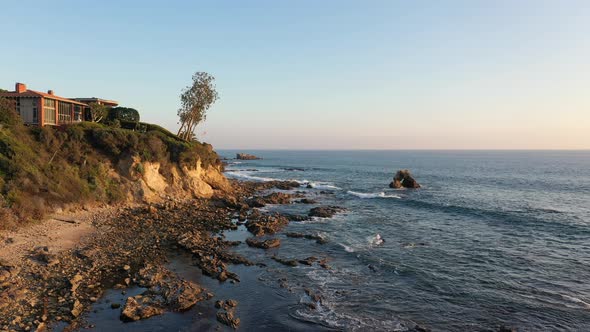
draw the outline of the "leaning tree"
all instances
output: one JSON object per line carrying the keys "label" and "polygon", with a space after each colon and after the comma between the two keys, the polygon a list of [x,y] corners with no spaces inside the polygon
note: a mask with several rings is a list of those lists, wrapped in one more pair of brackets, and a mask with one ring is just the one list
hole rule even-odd
{"label": "leaning tree", "polygon": [[219,97],[214,84],[215,78],[206,72],[196,72],[192,77],[192,85],[188,86],[182,90],[180,97],[181,101],[181,106],[178,111],[180,127],[178,133],[179,137],[187,141],[193,139],[196,126],[206,118],[206,112]]}

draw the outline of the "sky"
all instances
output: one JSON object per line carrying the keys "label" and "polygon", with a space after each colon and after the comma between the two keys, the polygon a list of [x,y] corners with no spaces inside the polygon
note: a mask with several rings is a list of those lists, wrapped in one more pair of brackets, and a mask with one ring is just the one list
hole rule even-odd
{"label": "sky", "polygon": [[196,129],[198,138],[224,149],[590,149],[590,2],[565,0],[475,1],[272,0],[228,1],[63,1],[3,1],[0,23],[3,38],[0,50],[0,88],[12,90],[18,80],[34,90],[52,90],[64,97],[97,97],[117,100],[123,106],[139,109],[143,121],[157,123],[176,132],[177,114],[181,89],[190,84],[193,72],[206,71],[215,77],[220,99],[209,109],[207,120]]}

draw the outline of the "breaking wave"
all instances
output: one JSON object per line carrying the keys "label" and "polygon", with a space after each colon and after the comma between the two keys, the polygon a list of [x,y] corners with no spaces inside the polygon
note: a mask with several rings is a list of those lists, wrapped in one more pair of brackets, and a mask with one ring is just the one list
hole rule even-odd
{"label": "breaking wave", "polygon": [[381,198],[394,198],[401,199],[402,197],[398,195],[388,194],[384,192],[374,193],[363,193],[352,191],[347,191],[348,194],[355,196],[362,199]]}

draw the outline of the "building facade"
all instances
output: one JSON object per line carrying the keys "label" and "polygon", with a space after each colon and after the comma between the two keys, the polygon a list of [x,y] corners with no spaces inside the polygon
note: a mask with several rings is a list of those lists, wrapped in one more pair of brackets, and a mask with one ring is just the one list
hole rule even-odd
{"label": "building facade", "polygon": [[0,97],[11,99],[15,101],[17,110],[25,124],[44,126],[49,125],[56,126],[91,120],[89,103],[97,103],[112,107],[118,105],[118,102],[96,98],[67,98],[56,96],[52,90],[48,90],[47,93],[27,89],[26,85],[22,83],[15,83],[15,91],[0,92]]}

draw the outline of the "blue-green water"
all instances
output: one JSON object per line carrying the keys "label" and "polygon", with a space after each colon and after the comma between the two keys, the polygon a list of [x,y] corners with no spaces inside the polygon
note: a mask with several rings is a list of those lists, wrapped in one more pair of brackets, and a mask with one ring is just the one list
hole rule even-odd
{"label": "blue-green water", "polygon": [[[301,189],[324,205],[331,204],[346,207],[348,211],[333,218],[291,223],[287,230],[321,234],[330,241],[324,246],[305,239],[282,238],[282,247],[271,252],[245,248],[252,256],[269,255],[302,258],[312,255],[329,258],[332,269],[327,271],[318,266],[290,268],[277,265],[271,269],[269,279],[284,277],[299,288],[307,287],[322,294],[322,302],[315,311],[299,305],[291,307],[290,319],[311,322],[338,329],[377,330],[395,330],[416,322],[434,330],[455,331],[496,329],[501,325],[517,327],[523,330],[590,330],[590,164],[590,151],[241,151],[263,156],[263,161],[229,161],[227,176],[235,178],[262,181],[273,179],[294,179],[315,187]],[[409,168],[422,187],[418,190],[396,190],[387,188],[394,171]],[[312,206],[294,204],[267,208],[304,214]],[[294,294],[303,302],[309,300],[295,287]],[[233,158],[236,151],[220,151],[221,156]],[[378,234],[386,241],[375,245],[374,237]]]}

